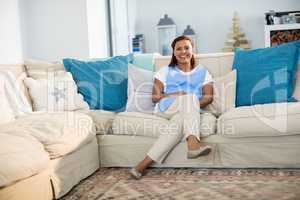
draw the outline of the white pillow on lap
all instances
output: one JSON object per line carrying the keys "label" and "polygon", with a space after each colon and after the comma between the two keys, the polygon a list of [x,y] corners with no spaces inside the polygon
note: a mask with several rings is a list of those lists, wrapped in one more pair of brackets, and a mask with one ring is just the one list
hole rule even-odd
{"label": "white pillow on lap", "polygon": [[33,101],[33,107],[35,111],[72,111],[82,109],[88,109],[88,104],[83,100],[83,96],[77,92],[77,86],[74,81],[70,72],[62,72],[60,73],[48,73],[48,79],[38,79],[26,78],[24,81],[29,90],[30,95]]}
{"label": "white pillow on lap", "polygon": [[126,111],[130,112],[134,112],[153,113],[155,105],[152,101],[153,76],[154,75],[152,71],[141,69],[129,63],[128,66],[128,98],[126,106]]}

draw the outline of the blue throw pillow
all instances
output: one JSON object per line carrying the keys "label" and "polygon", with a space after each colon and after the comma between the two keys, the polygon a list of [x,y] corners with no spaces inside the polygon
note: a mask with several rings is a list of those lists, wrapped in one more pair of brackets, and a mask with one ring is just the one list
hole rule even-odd
{"label": "blue throw pillow", "polygon": [[126,56],[117,56],[104,61],[82,61],[74,59],[63,59],[63,63],[67,71],[71,72],[75,81],[78,86],[79,92],[84,96],[84,100],[88,103],[91,109],[100,109],[112,111],[124,111],[126,106],[127,98],[128,70],[128,64],[132,59],[132,54]]}
{"label": "blue throw pillow", "polygon": [[293,95],[298,58],[298,47],[294,44],[287,43],[287,44],[280,45],[275,47],[252,50],[237,50],[234,57],[233,68],[237,70],[237,83],[236,102],[236,106],[247,106],[257,104],[261,104],[281,102],[292,102],[297,101],[291,96]]}

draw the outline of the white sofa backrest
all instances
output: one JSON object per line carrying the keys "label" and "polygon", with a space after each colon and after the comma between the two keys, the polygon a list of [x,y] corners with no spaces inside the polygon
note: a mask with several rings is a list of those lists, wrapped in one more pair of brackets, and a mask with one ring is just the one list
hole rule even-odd
{"label": "white sofa backrest", "polygon": [[[197,54],[195,58],[196,58],[196,62],[199,63],[199,62],[205,66],[209,71],[212,75],[214,77],[218,77],[223,76],[228,73],[232,70],[233,59],[234,57],[234,53],[215,53],[211,54]],[[155,71],[159,70],[162,67],[168,65],[171,59],[171,56],[156,56],[155,59]]]}
{"label": "white sofa backrest", "polygon": [[21,64],[15,64],[11,65],[9,64],[5,65],[1,64],[0,66],[0,70],[8,70],[12,72],[18,79],[18,83],[15,84],[19,84],[20,88],[28,101],[32,107],[32,103],[28,90],[25,85],[23,81],[26,76],[27,76],[25,70],[25,66]]}

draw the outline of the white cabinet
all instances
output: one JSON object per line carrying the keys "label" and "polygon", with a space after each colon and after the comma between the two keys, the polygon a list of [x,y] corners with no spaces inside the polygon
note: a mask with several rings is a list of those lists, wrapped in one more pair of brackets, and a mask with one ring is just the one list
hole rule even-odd
{"label": "white cabinet", "polygon": [[[276,32],[282,32],[286,31],[289,35],[292,31],[293,34],[299,34],[299,36],[296,38],[300,39],[300,27],[300,23],[295,23],[293,24],[287,24],[269,25],[265,25],[265,47],[269,47],[272,46],[272,42],[271,41],[273,35],[273,38],[275,33],[276,35]],[[295,39],[295,36],[292,37]]]}

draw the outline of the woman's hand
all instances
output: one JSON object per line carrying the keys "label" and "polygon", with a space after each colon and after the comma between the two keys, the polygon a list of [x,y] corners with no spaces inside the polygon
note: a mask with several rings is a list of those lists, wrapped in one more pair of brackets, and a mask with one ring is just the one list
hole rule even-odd
{"label": "woman's hand", "polygon": [[200,108],[204,108],[205,107],[209,104],[212,103],[213,99],[213,93],[214,93],[213,89],[213,85],[211,84],[207,84],[202,87],[202,94],[203,94],[201,99],[199,100],[200,106]]}
{"label": "woman's hand", "polygon": [[152,92],[152,101],[155,103],[159,102],[161,99],[169,96],[181,96],[187,94],[186,92],[182,91],[171,93],[166,94],[166,93],[162,92],[164,91],[164,86],[162,82],[156,79],[155,78]]}
{"label": "woman's hand", "polygon": [[164,89],[164,85],[163,84],[160,80],[156,79],[154,79],[154,83],[152,91],[152,99],[153,103],[156,103],[160,101],[160,99],[164,98],[165,94],[163,93]]}

